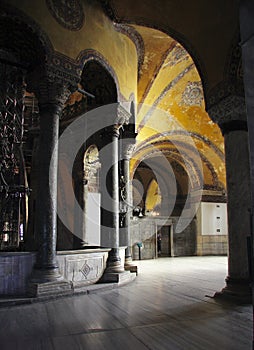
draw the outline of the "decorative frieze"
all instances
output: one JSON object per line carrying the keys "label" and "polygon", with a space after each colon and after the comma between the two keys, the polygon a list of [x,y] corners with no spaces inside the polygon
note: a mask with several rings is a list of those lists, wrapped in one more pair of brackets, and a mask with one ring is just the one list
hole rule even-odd
{"label": "decorative frieze", "polygon": [[79,82],[82,70],[80,66],[77,62],[70,58],[58,52],[55,52],[51,55],[46,57],[45,70],[46,68],[47,75],[50,80],[55,81],[63,82],[63,81],[67,83],[71,86],[73,86],[73,91],[75,91],[77,87],[78,82]]}

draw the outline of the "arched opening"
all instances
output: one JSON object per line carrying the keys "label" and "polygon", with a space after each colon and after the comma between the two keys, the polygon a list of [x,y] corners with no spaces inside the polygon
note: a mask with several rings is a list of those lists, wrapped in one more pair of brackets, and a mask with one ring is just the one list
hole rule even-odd
{"label": "arched opening", "polygon": [[[138,87],[137,139],[136,146],[131,163],[131,173],[134,183],[134,198],[143,197],[136,212],[142,211],[142,218],[137,214],[133,222],[135,234],[137,220],[139,220],[140,235],[147,241],[147,232],[151,231],[149,237],[156,234],[160,227],[173,225],[174,229],[174,236],[167,256],[176,255],[180,256],[185,255],[227,254],[227,234],[217,235],[219,229],[217,219],[213,216],[214,224],[213,232],[203,232],[201,223],[204,212],[205,203],[225,203],[226,185],[224,151],[224,142],[220,130],[216,124],[212,122],[205,109],[204,93],[200,76],[191,56],[179,42],[158,30],[135,25],[135,29],[142,37],[144,45],[144,61],[140,69]],[[156,180],[155,171],[159,180],[158,185],[161,195],[161,203],[156,210],[146,210],[147,201],[152,207],[156,201],[157,189],[154,190],[154,197],[147,200],[147,195],[151,196],[149,184]],[[149,258],[153,257],[154,251],[148,254]],[[222,212],[220,216],[226,217],[226,213]],[[149,243],[156,244],[155,238]],[[142,190],[138,190],[137,181]],[[166,203],[171,208],[169,213]],[[223,249],[220,248],[223,241]],[[133,242],[138,238],[134,237]]]}
{"label": "arched opening", "polygon": [[[96,116],[96,109],[117,102],[117,88],[114,79],[106,67],[106,63],[100,62],[93,57],[87,59],[82,71],[79,90],[71,95],[63,113],[62,124],[62,131],[81,117],[84,121],[83,128],[84,139],[85,141],[80,148],[74,160],[72,171],[72,178],[73,188],[77,202],[76,204],[72,203],[72,208],[69,208],[73,217],[70,231],[59,219],[58,221],[58,249],[87,248],[96,247],[100,246],[101,202],[100,183],[100,179],[99,175],[100,169],[99,151],[102,131],[98,123],[98,128],[92,135],[86,136],[90,129],[89,120],[94,123],[89,116],[94,112],[95,118],[103,118],[103,115]],[[79,206],[83,211],[76,210],[74,206]],[[67,202],[68,196],[61,195]]]}

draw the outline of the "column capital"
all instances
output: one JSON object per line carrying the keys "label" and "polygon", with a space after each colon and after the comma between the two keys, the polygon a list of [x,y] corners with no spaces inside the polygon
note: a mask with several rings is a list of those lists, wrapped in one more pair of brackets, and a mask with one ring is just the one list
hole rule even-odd
{"label": "column capital", "polygon": [[57,57],[52,57],[45,63],[27,74],[27,91],[34,92],[38,100],[38,103],[41,108],[51,105],[52,107],[57,105],[62,109],[70,94],[76,90],[80,78],[78,69],[75,65],[70,63],[64,56],[64,58],[56,56]]}
{"label": "column capital", "polygon": [[131,117],[131,114],[119,103],[118,102],[117,109],[117,114],[114,123],[116,125],[120,125],[120,127],[128,124]]}
{"label": "column capital", "polygon": [[246,112],[245,101],[244,97],[237,95],[229,95],[220,100],[220,101],[208,109],[208,113],[211,118],[220,128],[223,134],[223,135],[231,131],[239,130],[243,130],[248,131],[247,122],[247,117]]}
{"label": "column capital", "polygon": [[245,101],[244,97],[236,95],[229,95],[220,100],[220,101],[212,106],[208,109],[208,113],[211,118],[215,123],[219,124],[235,120],[247,121],[245,102]]}
{"label": "column capital", "polygon": [[126,142],[125,144],[124,140],[123,138],[122,148],[123,150],[123,158],[129,160],[130,160],[132,155],[134,151],[136,146],[135,143]]}

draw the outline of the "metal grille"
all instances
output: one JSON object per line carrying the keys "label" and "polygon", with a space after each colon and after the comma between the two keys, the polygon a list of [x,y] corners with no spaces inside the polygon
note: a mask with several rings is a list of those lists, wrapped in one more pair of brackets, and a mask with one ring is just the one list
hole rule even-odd
{"label": "metal grille", "polygon": [[24,87],[22,73],[16,68],[5,65],[1,65],[0,104],[0,250],[15,250],[19,247],[20,243],[23,239],[23,231],[25,220],[25,203],[28,192],[25,177],[26,179],[22,147],[24,116],[24,108],[23,97]]}

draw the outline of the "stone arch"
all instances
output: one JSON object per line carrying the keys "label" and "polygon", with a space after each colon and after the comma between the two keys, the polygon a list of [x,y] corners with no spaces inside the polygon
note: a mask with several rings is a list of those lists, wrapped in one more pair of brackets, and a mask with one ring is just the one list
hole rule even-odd
{"label": "stone arch", "polygon": [[181,33],[172,28],[173,27],[153,23],[152,25],[149,20],[150,19],[139,17],[134,20],[129,18],[125,19],[119,18],[107,1],[103,0],[102,3],[105,12],[110,19],[116,23],[124,25],[139,25],[158,30],[167,34],[173,38],[183,46],[192,58],[198,71],[203,85],[204,91],[205,101],[208,91],[208,80],[206,71],[204,63],[199,54],[197,50],[187,38]]}
{"label": "stone arch", "polygon": [[30,70],[39,63],[46,61],[46,58],[51,56],[54,51],[53,47],[48,37],[35,21],[20,10],[15,8],[8,4],[2,3],[0,6],[0,47],[8,52],[13,54],[16,58],[17,63],[22,67]]}
{"label": "stone arch", "polygon": [[[87,65],[88,64],[95,63],[100,66],[104,68],[107,73],[111,76],[114,81],[116,88],[116,94],[117,92],[116,100],[119,101],[122,99],[120,91],[120,88],[118,78],[114,70],[107,61],[104,56],[97,51],[92,49],[87,49],[82,51],[81,51],[76,59],[76,60],[81,68],[82,67],[83,74]],[[81,79],[82,81],[82,77],[81,75]]]}

